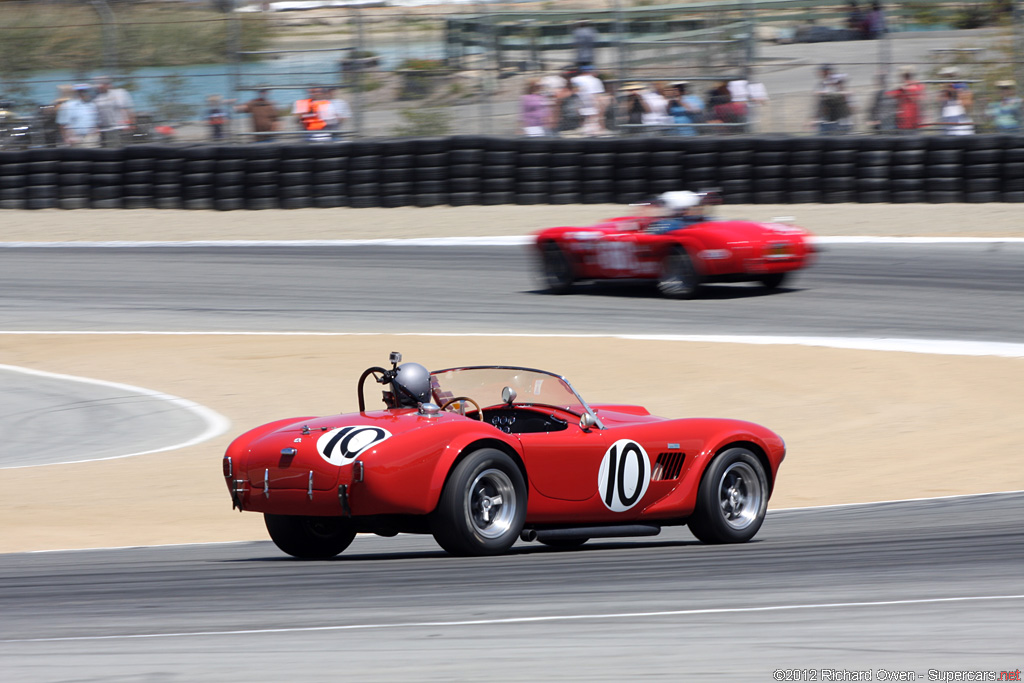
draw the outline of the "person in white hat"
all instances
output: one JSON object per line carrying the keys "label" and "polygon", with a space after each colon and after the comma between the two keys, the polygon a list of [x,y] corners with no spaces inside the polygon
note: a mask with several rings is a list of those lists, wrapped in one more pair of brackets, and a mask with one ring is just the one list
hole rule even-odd
{"label": "person in white hat", "polygon": [[68,146],[93,147],[98,144],[98,113],[95,104],[89,100],[89,85],[79,84],[74,86],[75,96],[62,104],[57,113],[57,123],[60,128],[63,140]]}
{"label": "person in white hat", "polygon": [[684,191],[671,191],[662,193],[656,197],[653,203],[660,211],[662,217],[651,223],[646,231],[655,234],[664,234],[687,227],[693,224],[708,220],[706,213],[705,205],[714,202],[711,196],[715,193]]}

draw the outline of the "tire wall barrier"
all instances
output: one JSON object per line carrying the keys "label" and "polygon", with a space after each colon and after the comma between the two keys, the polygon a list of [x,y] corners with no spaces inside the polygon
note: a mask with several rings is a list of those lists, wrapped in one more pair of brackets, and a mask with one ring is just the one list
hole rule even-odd
{"label": "tire wall barrier", "polygon": [[631,203],[667,190],[719,188],[726,203],[953,202],[1024,202],[1024,136],[981,135],[975,136],[767,137],[696,137],[555,139],[470,136],[349,141],[341,143],[179,147],[143,145],[114,149],[38,149],[0,152],[0,209],[99,208],[241,209],[530,204]]}

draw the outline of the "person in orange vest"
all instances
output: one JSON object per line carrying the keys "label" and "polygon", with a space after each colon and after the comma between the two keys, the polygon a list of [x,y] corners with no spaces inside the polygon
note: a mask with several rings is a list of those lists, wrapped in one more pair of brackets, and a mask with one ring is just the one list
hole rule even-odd
{"label": "person in orange vest", "polygon": [[309,98],[296,100],[293,111],[303,129],[312,134],[317,133],[325,129],[328,120],[333,120],[330,101],[325,98],[320,88],[309,88]]}

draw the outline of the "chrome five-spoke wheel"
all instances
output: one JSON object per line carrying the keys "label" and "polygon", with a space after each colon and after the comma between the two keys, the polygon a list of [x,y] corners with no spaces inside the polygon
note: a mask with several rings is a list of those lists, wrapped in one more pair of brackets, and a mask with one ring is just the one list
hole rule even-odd
{"label": "chrome five-spoke wheel", "polygon": [[488,469],[478,475],[469,490],[468,506],[471,512],[472,523],[477,533],[487,539],[498,538],[507,533],[516,515],[517,500],[513,483],[507,474],[497,469]]}
{"label": "chrome five-spoke wheel", "polygon": [[764,520],[770,490],[764,464],[751,449],[740,446],[734,446],[719,453],[706,468],[698,489],[697,504],[687,523],[694,535],[704,543],[736,543],[748,541],[756,534]]}
{"label": "chrome five-spoke wheel", "polygon": [[719,498],[724,520],[731,527],[739,530],[744,529],[756,521],[763,494],[761,478],[747,462],[735,462],[729,466],[719,480]]}
{"label": "chrome five-spoke wheel", "polygon": [[523,473],[515,460],[505,452],[491,448],[481,448],[468,454],[460,460],[450,473],[437,506],[431,517],[431,530],[439,545],[450,553],[458,555],[490,555],[502,553],[514,544],[522,530],[526,518],[527,488]]}

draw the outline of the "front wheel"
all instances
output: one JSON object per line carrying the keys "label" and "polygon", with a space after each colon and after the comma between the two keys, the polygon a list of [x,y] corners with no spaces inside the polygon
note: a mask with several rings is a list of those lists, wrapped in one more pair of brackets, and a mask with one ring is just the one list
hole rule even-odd
{"label": "front wheel", "polygon": [[775,290],[782,286],[787,278],[788,273],[784,272],[779,272],[761,276],[758,281],[766,288],[770,290]]}
{"label": "front wheel", "polygon": [[688,525],[695,536],[704,543],[739,543],[748,541],[756,534],[764,520],[769,493],[767,477],[760,461],[749,449],[734,446],[715,457],[705,472],[699,486],[696,506]]}
{"label": "front wheel", "polygon": [[543,282],[549,292],[556,294],[568,293],[572,287],[574,279],[572,268],[568,258],[559,246],[552,242],[547,242],[542,246],[541,261],[541,269]]}
{"label": "front wheel", "polygon": [[431,518],[431,527],[435,539],[444,550],[455,555],[493,555],[503,553],[513,545],[522,530],[526,515],[527,490],[523,476],[515,462],[505,453],[496,449],[483,448],[468,454],[453,470],[444,488],[437,507]]}
{"label": "front wheel", "polygon": [[272,539],[279,549],[292,556],[301,559],[329,559],[341,553],[350,545],[356,534],[348,519],[341,517],[327,517],[265,514],[265,523]]}
{"label": "front wheel", "polygon": [[691,299],[697,296],[700,286],[700,278],[692,259],[682,247],[673,247],[663,260],[661,273],[657,286],[664,297],[676,299]]}

